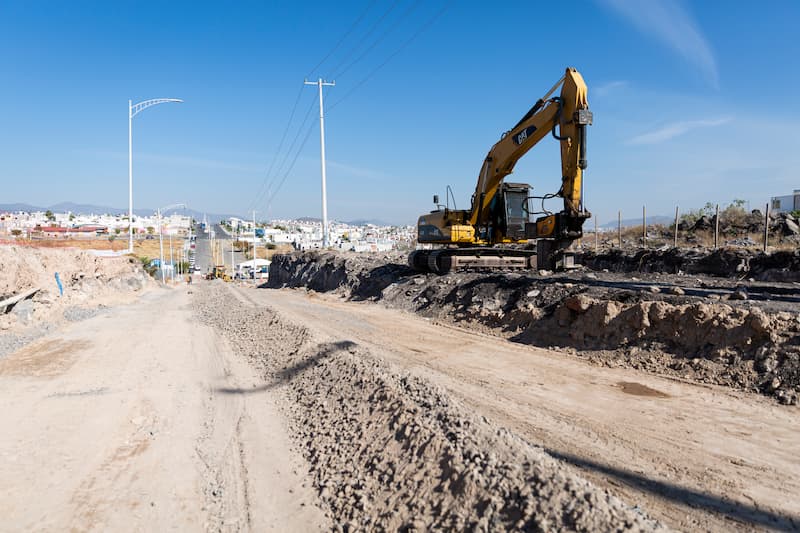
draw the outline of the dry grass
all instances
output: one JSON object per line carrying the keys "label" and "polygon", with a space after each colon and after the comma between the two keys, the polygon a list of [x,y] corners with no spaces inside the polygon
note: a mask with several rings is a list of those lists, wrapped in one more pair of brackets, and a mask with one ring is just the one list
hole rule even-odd
{"label": "dry grass", "polygon": [[[122,251],[127,250],[128,244],[127,239],[118,238],[113,240],[106,238],[82,239],[66,238],[58,239],[38,239],[30,240],[21,239],[8,241],[9,244],[41,248],[69,248],[85,250],[105,250]],[[159,257],[160,253],[158,239],[134,241],[134,255],[152,258]],[[173,237],[173,254],[179,255],[184,239]],[[169,255],[169,240],[164,239],[164,254]]]}
{"label": "dry grass", "polygon": [[[689,232],[685,231],[678,231],[678,246],[683,248],[702,247],[710,249],[714,247],[714,230]],[[672,247],[674,243],[674,228],[661,225],[648,226],[647,248],[659,248],[666,245]],[[744,249],[759,250],[763,249],[763,232],[743,233],[732,235],[720,231],[718,242],[718,247],[725,247],[728,241],[750,239],[754,244],[750,246],[735,246]],[[643,226],[622,227],[622,248],[627,249],[643,248]],[[786,239],[779,235],[769,234],[769,250],[797,250],[797,243]],[[599,234],[599,249],[604,250],[619,248],[618,234],[616,230]],[[595,240],[593,232],[585,232],[582,241],[582,248],[592,250],[595,246]]]}

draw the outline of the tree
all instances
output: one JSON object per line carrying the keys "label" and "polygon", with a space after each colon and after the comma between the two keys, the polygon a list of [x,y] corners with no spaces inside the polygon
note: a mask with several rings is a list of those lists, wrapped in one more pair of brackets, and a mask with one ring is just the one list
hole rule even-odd
{"label": "tree", "polygon": [[155,274],[158,269],[158,267],[154,265],[151,259],[147,257],[143,256],[139,258],[140,262],[143,268],[151,277],[155,277]]}
{"label": "tree", "polygon": [[744,208],[746,201],[741,199],[734,199],[725,209],[720,212],[720,223],[723,227],[723,230],[731,234],[736,234],[740,230],[746,230],[748,226],[748,214]]}
{"label": "tree", "polygon": [[55,217],[52,211],[51,210],[47,210],[45,213],[45,216],[48,221],[55,221]]}

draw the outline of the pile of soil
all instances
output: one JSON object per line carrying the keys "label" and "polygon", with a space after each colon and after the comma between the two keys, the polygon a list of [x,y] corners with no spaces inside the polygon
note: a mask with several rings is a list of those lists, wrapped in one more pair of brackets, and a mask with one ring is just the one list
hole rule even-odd
{"label": "pile of soil", "polygon": [[[0,316],[0,331],[17,334],[27,329],[35,328],[37,333],[43,333],[51,326],[61,320],[71,320],[94,312],[97,308],[127,301],[143,290],[155,285],[138,260],[130,257],[98,257],[86,251],[65,249],[21,247],[13,246],[0,246],[0,300],[11,297],[31,289],[39,289],[31,299],[21,301]],[[20,340],[4,336],[0,341],[0,356],[20,344]],[[63,296],[58,288],[56,272],[62,284]]]}
{"label": "pile of soil", "polygon": [[[611,272],[577,272],[561,274],[517,274],[453,273],[442,276],[417,273],[388,256],[307,252],[273,257],[268,287],[304,287],[317,291],[335,291],[348,299],[382,301],[385,305],[409,310],[441,321],[500,335],[513,341],[566,351],[601,365],[627,367],[771,395],[786,405],[797,403],[800,390],[800,289],[793,283],[776,284],[658,273],[672,270],[676,255],[640,259],[639,277]],[[788,279],[799,274],[796,253],[747,260],[748,275],[756,264],[767,277],[779,272]],[[717,272],[725,271],[719,264],[727,264],[729,272],[737,271],[740,253],[721,253],[704,256],[685,255],[684,265],[713,265]],[[631,273],[635,259],[621,254],[615,264],[612,255],[597,264]]]}
{"label": "pile of soil", "polygon": [[255,307],[235,298],[224,284],[215,282],[197,287],[193,304],[199,317],[226,337],[234,349],[260,367],[271,390],[278,391],[292,434],[306,458],[318,494],[337,530],[389,530],[412,531],[443,530],[520,530],[631,531],[664,529],[662,525],[579,477],[547,453],[483,419],[475,419],[470,410],[427,381],[406,374],[355,342],[318,339],[304,327],[286,321],[269,308]]}

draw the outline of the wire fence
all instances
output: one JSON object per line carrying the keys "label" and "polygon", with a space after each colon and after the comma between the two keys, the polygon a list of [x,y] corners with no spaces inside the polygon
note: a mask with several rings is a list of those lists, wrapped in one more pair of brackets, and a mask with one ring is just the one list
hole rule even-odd
{"label": "wire fence", "polygon": [[[781,243],[784,235],[770,234],[771,226],[775,226],[776,214],[772,213],[767,202],[764,212],[754,211],[748,215],[741,207],[736,213],[747,218],[749,226],[736,226],[727,221],[721,233],[721,223],[727,210],[721,212],[719,204],[708,206],[703,210],[695,210],[683,214],[676,205],[674,219],[669,223],[648,222],[646,205],[642,206],[640,225],[623,224],[623,211],[618,209],[616,228],[606,224],[603,228],[599,228],[596,216],[593,229],[584,229],[584,237],[579,245],[584,248],[593,247],[597,253],[602,248],[638,247],[643,249],[670,246],[677,248],[681,243],[711,247],[715,249],[728,245],[733,245],[760,249],[765,252],[769,249],[771,243]],[[733,239],[723,242],[724,237],[733,237]],[[783,224],[790,224],[784,220]]]}

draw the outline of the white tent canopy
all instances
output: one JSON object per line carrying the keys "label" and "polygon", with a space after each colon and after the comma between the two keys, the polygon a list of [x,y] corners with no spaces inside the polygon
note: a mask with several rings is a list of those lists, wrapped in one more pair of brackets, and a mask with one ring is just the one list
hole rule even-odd
{"label": "white tent canopy", "polygon": [[271,261],[264,259],[257,258],[248,261],[244,261],[236,265],[239,271],[247,270],[251,270],[255,267],[256,268],[270,265]]}

